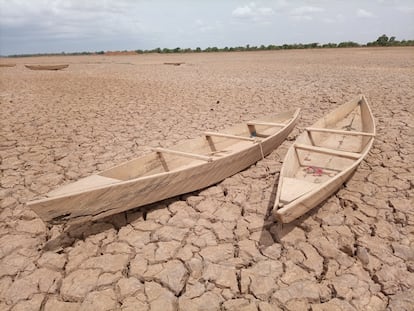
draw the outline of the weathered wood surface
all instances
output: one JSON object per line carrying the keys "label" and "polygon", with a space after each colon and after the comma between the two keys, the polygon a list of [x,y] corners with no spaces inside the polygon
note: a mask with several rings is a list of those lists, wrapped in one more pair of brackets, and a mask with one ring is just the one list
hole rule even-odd
{"label": "weathered wood surface", "polygon": [[[311,127],[307,128],[290,148],[287,153],[281,170],[273,213],[278,220],[284,223],[290,222],[304,214],[328,198],[340,188],[343,183],[347,181],[371,148],[376,133],[374,120],[368,102],[363,95],[342,105],[318,121]],[[312,182],[315,187],[310,187]]]}
{"label": "weathered wood surface", "polygon": [[[55,223],[68,222],[72,223],[93,220],[175,196],[207,187],[243,170],[270,153],[282,143],[293,129],[299,114],[298,110],[280,114],[266,121],[285,122],[285,128],[265,126],[255,130],[268,136],[259,142],[250,140],[244,141],[236,140],[232,137],[203,137],[187,141],[175,146],[172,152],[164,152],[161,160],[159,154],[167,149],[161,149],[103,172],[98,175],[107,178],[109,184],[82,191],[76,186],[65,186],[77,190],[72,192],[62,191],[62,195],[49,194],[48,198],[27,203],[44,221]],[[249,137],[250,133],[247,124],[242,124],[223,131],[227,135],[242,136]],[[201,155],[203,159],[194,159],[193,154]],[[206,162],[204,157],[213,157],[212,162]],[[83,180],[75,182],[82,186]],[[114,178],[120,182],[113,183]]]}

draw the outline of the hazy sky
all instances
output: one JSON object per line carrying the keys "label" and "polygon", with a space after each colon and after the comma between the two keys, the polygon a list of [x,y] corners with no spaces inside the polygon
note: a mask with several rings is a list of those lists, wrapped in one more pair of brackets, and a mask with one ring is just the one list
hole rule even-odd
{"label": "hazy sky", "polygon": [[381,35],[396,36],[397,40],[414,39],[414,0],[408,0],[292,0],[261,0],[251,1],[229,0],[59,0],[0,0],[0,55],[30,53],[151,49],[159,47],[176,48],[196,48],[255,45],[317,42],[321,43],[349,41],[364,43],[375,40]]}

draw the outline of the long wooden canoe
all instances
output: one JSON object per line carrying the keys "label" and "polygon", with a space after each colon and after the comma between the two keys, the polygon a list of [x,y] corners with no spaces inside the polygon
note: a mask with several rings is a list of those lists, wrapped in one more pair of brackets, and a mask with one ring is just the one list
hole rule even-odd
{"label": "long wooden canoe", "polygon": [[25,65],[26,68],[33,70],[61,70],[66,68],[70,65],[66,64],[61,64],[63,65]]}
{"label": "long wooden canoe", "polygon": [[0,62],[0,67],[14,67],[17,65],[13,63],[3,63],[1,64]]}
{"label": "long wooden canoe", "polygon": [[304,130],[288,151],[281,169],[273,214],[278,220],[284,223],[291,222],[324,201],[334,193],[348,180],[369,151],[373,143],[376,132],[374,120],[371,110],[365,97],[361,95],[357,98],[342,105]]}
{"label": "long wooden canoe", "polygon": [[269,154],[283,142],[294,127],[299,114],[299,109],[257,121],[247,122],[217,133],[213,132],[205,132],[203,137],[185,141],[171,149],[159,148],[154,148],[152,152],[120,165],[70,184],[65,185],[47,194],[47,198],[27,203],[44,221],[52,223],[75,223],[93,220],[172,197],[207,187],[243,170]]}

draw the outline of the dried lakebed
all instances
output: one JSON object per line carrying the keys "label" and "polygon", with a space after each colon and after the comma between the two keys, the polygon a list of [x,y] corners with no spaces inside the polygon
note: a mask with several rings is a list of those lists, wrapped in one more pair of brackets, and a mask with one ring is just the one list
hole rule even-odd
{"label": "dried lakebed", "polygon": [[[16,59],[17,66],[0,69],[0,303],[0,310],[382,310],[409,310],[414,304],[414,215],[413,193],[414,177],[413,69],[413,48],[375,48],[178,55],[96,56],[37,58],[32,62],[70,63],[66,71],[42,72],[29,71],[22,66],[29,59]],[[148,152],[151,147],[167,147],[208,130],[218,130],[259,116],[300,107],[302,111],[298,126],[282,146],[250,168],[212,187],[91,223],[71,227],[47,226],[24,204],[29,200],[40,197],[54,188]],[[294,139],[301,131],[323,115],[359,93],[364,93],[371,104],[378,133],[371,151],[348,183],[326,202],[289,225],[278,224],[270,215],[282,159]],[[164,62],[183,62],[182,66],[164,66]]]}

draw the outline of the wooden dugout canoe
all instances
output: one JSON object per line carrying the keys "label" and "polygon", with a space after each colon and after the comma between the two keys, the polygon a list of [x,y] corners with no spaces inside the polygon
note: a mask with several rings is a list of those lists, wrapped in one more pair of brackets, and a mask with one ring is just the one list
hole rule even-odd
{"label": "wooden dugout canoe", "polygon": [[66,68],[70,65],[66,64],[61,64],[63,65],[25,65],[26,68],[33,70],[61,70]]}
{"label": "wooden dugout canoe", "polygon": [[5,63],[1,64],[0,62],[0,67],[14,67],[17,65],[15,64],[9,63]]}
{"label": "wooden dugout canoe", "polygon": [[282,143],[295,126],[299,114],[298,110],[290,111],[259,121],[254,121],[241,124],[218,133],[206,132],[203,137],[186,141],[170,149],[154,148],[153,152],[102,172],[61,187],[47,194],[47,198],[27,203],[44,221],[52,223],[75,223],[93,220],[172,197],[204,188],[214,184],[250,166],[270,153]]}
{"label": "wooden dugout canoe", "polygon": [[164,62],[164,65],[168,65],[179,66],[185,63],[183,62]]}
{"label": "wooden dugout canoe", "polygon": [[340,188],[351,176],[372,146],[376,132],[374,120],[371,110],[365,97],[361,95],[357,98],[340,106],[308,128],[300,135],[288,151],[281,169],[273,214],[278,220],[284,223],[290,222],[304,214],[328,198]]}

